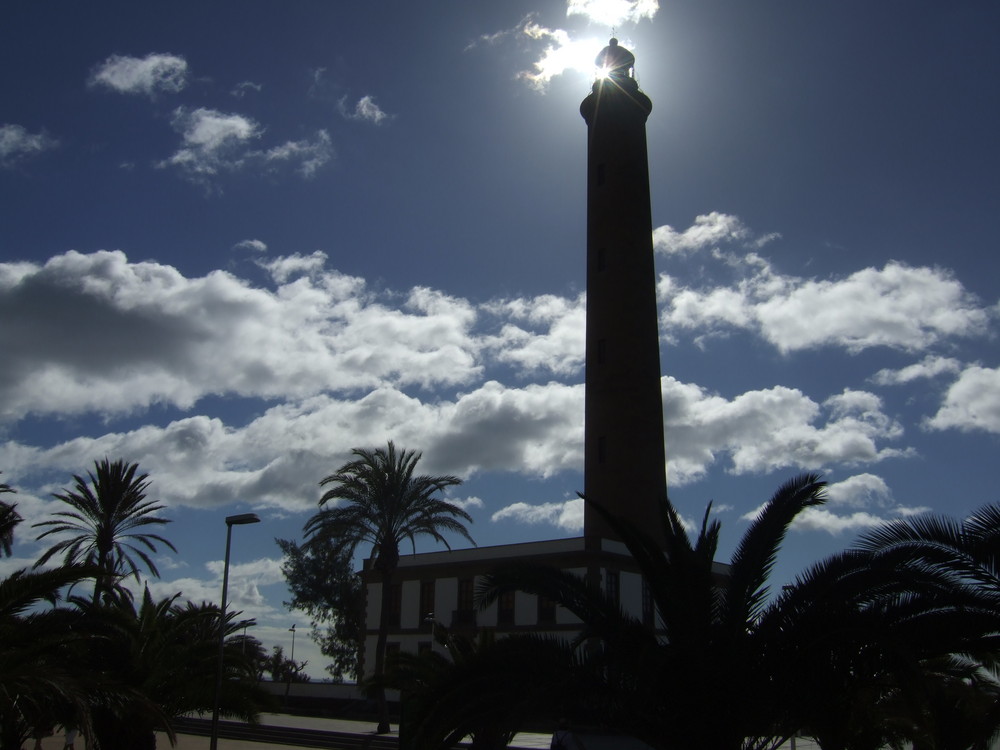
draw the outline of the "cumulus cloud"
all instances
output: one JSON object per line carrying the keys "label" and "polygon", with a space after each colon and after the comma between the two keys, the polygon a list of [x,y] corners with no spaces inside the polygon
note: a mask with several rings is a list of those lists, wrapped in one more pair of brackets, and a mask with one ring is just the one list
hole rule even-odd
{"label": "cumulus cloud", "polygon": [[711,213],[681,233],[661,226],[657,245],[664,253],[688,253],[709,246],[716,248],[709,258],[721,264],[726,275],[736,275],[732,283],[686,286],[679,279],[663,274],[658,281],[657,295],[664,304],[660,326],[671,337],[690,329],[703,338],[735,329],[753,330],[783,353],[834,345],[855,353],[878,346],[913,352],[953,338],[985,335],[993,314],[946,269],[912,266],[891,260],[881,268],[866,268],[842,278],[819,280],[779,274],[765,258],[752,251],[739,254],[715,246],[720,243],[755,244],[760,242],[737,218]]}
{"label": "cumulus cloud", "polygon": [[0,126],[0,167],[7,168],[20,161],[57,147],[59,142],[43,132],[31,133],[21,125],[7,123]]}
{"label": "cumulus cloud", "polygon": [[[890,488],[881,477],[867,472],[849,477],[841,482],[831,483],[827,488],[827,503],[822,506],[807,508],[798,515],[790,528],[796,532],[821,531],[834,535],[864,530],[882,525],[896,518],[909,516],[928,511],[925,507],[916,508],[897,505],[893,500]],[[742,516],[743,520],[752,520],[760,513],[763,505]]]}
{"label": "cumulus cloud", "polygon": [[669,477],[672,485],[683,485],[700,479],[718,461],[728,457],[728,470],[735,474],[764,473],[783,468],[820,469],[829,465],[873,463],[908,454],[906,449],[888,447],[882,444],[902,437],[902,427],[882,411],[880,400],[873,394],[848,390],[819,404],[798,390],[781,386],[745,392],[729,400],[696,386],[665,377],[663,393]]}
{"label": "cumulus cloud", "polygon": [[582,533],[584,522],[584,503],[582,499],[577,498],[563,502],[545,503],[536,505],[520,502],[508,505],[492,514],[491,521],[496,522],[511,520],[521,523],[532,525],[543,524],[552,526],[569,533]]}
{"label": "cumulus cloud", "polygon": [[923,379],[931,379],[943,374],[954,374],[960,372],[962,365],[957,359],[933,355],[929,355],[918,363],[899,369],[881,369],[871,379],[873,383],[880,385],[900,385]]}
{"label": "cumulus cloud", "polygon": [[130,263],[123,253],[104,251],[86,255],[71,251],[44,264],[0,264],[0,311],[5,322],[0,335],[6,362],[0,381],[4,418],[19,418],[28,413],[124,413],[162,401],[186,408],[208,393],[263,397],[312,395],[328,388],[352,389],[467,382],[480,371],[476,361],[478,345],[468,332],[477,315],[469,303],[424,289],[411,289],[401,308],[389,307],[366,293],[364,281],[331,271],[295,277],[287,260],[277,275],[274,290],[259,289],[221,270],[190,280],[171,267],[152,262]]}
{"label": "cumulus cloud", "polygon": [[892,493],[886,482],[879,476],[867,472],[850,477],[843,481],[830,484],[827,489],[828,502],[827,507],[840,507],[865,508],[873,506],[886,507],[892,505]]}
{"label": "cumulus cloud", "polygon": [[927,426],[933,430],[956,429],[964,431],[983,431],[993,433],[1000,433],[1000,368],[989,368],[978,365],[972,365],[963,370],[947,390],[942,404],[936,414],[927,421]]}
{"label": "cumulus cloud", "polygon": [[153,54],[141,58],[117,55],[112,55],[99,65],[90,76],[88,83],[92,86],[101,86],[120,93],[152,96],[158,93],[177,93],[186,86],[188,71],[187,61],[182,57],[170,54]]}
{"label": "cumulus cloud", "polygon": [[[582,468],[583,423],[582,342],[584,299],[547,295],[474,304],[426,287],[373,292],[362,279],[330,270],[324,253],[257,259],[272,281],[265,289],[220,270],[194,279],[156,262],[130,262],[122,252],[66,253],[41,264],[0,263],[0,342],[6,358],[0,381],[4,420],[18,420],[29,414],[99,414],[110,418],[141,411],[163,402],[187,410],[210,394],[245,400],[258,415],[240,426],[197,413],[167,423],[76,440],[41,450],[9,441],[0,451],[0,464],[9,472],[36,466],[74,472],[98,455],[127,455],[170,479],[163,490],[171,502],[207,507],[244,498],[268,507],[300,509],[300,498],[311,497],[311,479],[330,467],[332,453],[392,439],[423,447],[428,471],[470,476],[478,472],[513,472],[543,478]],[[903,430],[873,393],[848,389],[818,402],[795,388],[775,386],[724,397],[698,385],[664,377],[663,389],[670,482],[675,486],[695,481],[717,466],[736,474],[873,463],[909,453],[897,445]],[[488,377],[498,365],[563,379],[516,386]]]}
{"label": "cumulus cloud", "polygon": [[182,137],[181,147],[171,156],[156,165],[161,168],[174,167],[189,177],[202,182],[222,172],[233,172],[248,168],[267,169],[284,164],[289,164],[305,177],[310,177],[332,158],[333,152],[329,135],[325,130],[318,131],[312,140],[289,141],[267,149],[254,149],[249,145],[263,137],[264,129],[253,119],[242,115],[205,108],[190,109],[180,106],[173,112],[172,125]]}
{"label": "cumulus cloud", "polygon": [[487,309],[501,317],[513,321],[503,326],[499,334],[486,338],[485,345],[494,352],[499,361],[514,364],[523,372],[532,373],[547,370],[555,374],[567,375],[579,372],[584,362],[585,349],[586,298],[583,293],[572,300],[547,294],[531,299],[520,298],[488,304]]}
{"label": "cumulus cloud", "polygon": [[667,225],[663,225],[654,229],[653,234],[654,250],[664,254],[678,254],[694,252],[708,248],[712,248],[724,243],[743,243],[751,240],[753,236],[750,230],[738,217],[718,212],[711,212],[710,214],[697,216],[692,226],[680,232]]}
{"label": "cumulus cloud", "polygon": [[385,120],[390,119],[390,115],[384,112],[375,102],[373,97],[369,95],[365,95],[358,100],[352,108],[348,106],[346,97],[341,98],[338,103],[341,114],[347,119],[362,121],[366,121],[376,125],[382,124]]}
{"label": "cumulus cloud", "polygon": [[236,114],[227,114],[207,108],[188,109],[180,106],[173,114],[173,126],[183,137],[183,147],[159,166],[174,166],[195,174],[214,174],[225,168],[237,168],[242,165],[244,157],[242,147],[246,142],[261,137],[261,128],[253,119]]}

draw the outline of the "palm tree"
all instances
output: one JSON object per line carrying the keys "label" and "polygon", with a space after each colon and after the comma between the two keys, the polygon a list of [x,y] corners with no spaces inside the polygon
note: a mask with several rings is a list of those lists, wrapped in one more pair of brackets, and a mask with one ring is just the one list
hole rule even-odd
{"label": "palm tree", "polygon": [[579,576],[549,567],[519,564],[499,568],[485,578],[479,592],[482,607],[494,602],[506,591],[520,590],[552,599],[578,617],[583,625],[575,643],[592,657],[584,677],[601,674],[601,720],[658,748],[732,750],[775,747],[788,737],[781,726],[769,720],[774,714],[774,665],[764,662],[781,649],[766,648],[758,628],[768,609],[768,578],[788,527],[801,510],[824,502],[824,481],[809,473],[783,484],[753,520],[738,545],[726,574],[720,576],[716,558],[720,529],[719,522],[709,522],[709,508],[693,543],[671,503],[663,498],[664,547],[653,536],[592,504],[606,519],[627,546],[648,587],[658,619],[658,628],[649,628]]}
{"label": "palm tree", "polygon": [[[16,504],[0,501],[0,553],[4,556],[10,557],[12,553],[14,529],[23,519],[16,511]],[[13,493],[16,491],[5,483],[0,483],[0,494],[7,493]]]}
{"label": "palm tree", "polygon": [[[179,594],[156,601],[146,587],[138,608],[128,599],[119,598],[107,604],[79,602],[92,632],[101,636],[103,647],[92,649],[91,657],[112,680],[133,696],[129,701],[106,702],[94,708],[94,734],[103,750],[151,750],[156,747],[155,730],[165,731],[173,742],[172,720],[189,713],[210,711],[214,703],[220,609],[210,604],[178,603]],[[248,721],[255,721],[261,707],[274,704],[257,682],[253,654],[245,654],[240,633],[248,621],[236,620],[236,613],[227,613],[225,625],[224,666],[226,677],[222,683],[221,706],[224,713]]]}
{"label": "palm tree", "polygon": [[435,621],[433,632],[435,640],[448,655],[430,649],[419,654],[397,652],[387,661],[386,684],[401,691],[406,701],[406,723],[399,728],[403,746],[425,750],[450,750],[469,736],[471,750],[501,750],[507,747],[519,727],[528,719],[544,720],[554,715],[569,716],[568,707],[580,711],[592,681],[581,681],[585,666],[580,655],[559,638],[532,634],[516,634],[497,640],[492,629],[481,628],[475,639],[465,634],[454,632]]}
{"label": "palm tree", "polygon": [[[462,482],[458,477],[447,475],[440,476],[416,475],[415,468],[422,454],[411,450],[397,450],[391,439],[385,448],[352,450],[355,458],[321,481],[319,485],[331,487],[320,497],[321,510],[308,521],[304,530],[311,543],[329,543],[337,553],[352,555],[359,544],[371,544],[372,566],[381,579],[381,608],[374,671],[376,677],[383,675],[392,591],[390,585],[400,557],[400,545],[408,539],[415,548],[415,537],[425,534],[451,548],[445,534],[458,534],[475,544],[462,521],[472,522],[471,516],[460,507],[435,496],[438,492]],[[384,687],[377,687],[376,694],[378,709],[378,733],[390,731]],[[325,507],[327,503],[334,505],[338,501],[346,502],[335,507]]]}
{"label": "palm tree", "polygon": [[95,472],[88,472],[89,482],[74,474],[75,490],[54,494],[56,498],[70,506],[73,510],[54,513],[57,519],[37,523],[32,526],[48,528],[37,539],[56,534],[71,534],[55,543],[35,564],[35,568],[43,565],[56,554],[64,553],[64,564],[83,562],[99,567],[103,572],[96,577],[93,598],[95,602],[112,593],[130,596],[120,584],[121,578],[131,574],[138,582],[140,572],[136,557],[156,578],[160,575],[148,552],[157,552],[157,542],[176,552],[172,543],[159,535],[142,531],[145,527],[165,525],[171,521],[153,515],[164,507],[145,500],[149,482],[147,474],[137,475],[138,463],[127,464],[122,458],[112,463],[106,458],[95,464]]}
{"label": "palm tree", "polygon": [[38,572],[19,570],[0,581],[0,750],[19,750],[34,728],[71,721],[89,734],[91,705],[108,697],[109,691],[98,673],[85,667],[84,658],[90,637],[81,626],[81,613],[74,609],[54,606],[60,599],[60,590],[94,574],[94,570],[78,567],[62,567]]}

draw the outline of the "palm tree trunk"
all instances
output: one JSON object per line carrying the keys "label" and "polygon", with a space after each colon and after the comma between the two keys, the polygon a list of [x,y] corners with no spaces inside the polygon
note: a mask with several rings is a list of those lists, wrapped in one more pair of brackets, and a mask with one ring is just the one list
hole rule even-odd
{"label": "palm tree trunk", "polygon": [[378,637],[376,642],[374,675],[378,681],[376,696],[376,704],[378,720],[377,733],[384,734],[390,731],[388,707],[384,685],[381,679],[384,675],[385,657],[389,625],[389,610],[392,598],[391,581],[393,569],[386,566],[381,570],[382,576],[381,599]]}

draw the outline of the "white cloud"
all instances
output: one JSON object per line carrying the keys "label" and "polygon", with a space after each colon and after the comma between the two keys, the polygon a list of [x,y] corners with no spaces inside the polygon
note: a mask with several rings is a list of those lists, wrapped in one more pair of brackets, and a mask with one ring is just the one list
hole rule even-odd
{"label": "white cloud", "polygon": [[956,381],[948,388],[944,401],[936,414],[927,421],[927,426],[936,430],[953,428],[965,431],[984,431],[992,433],[1000,433],[1000,368],[986,368],[979,365],[972,365],[963,370]]}
{"label": "white cloud", "polygon": [[833,535],[837,535],[847,532],[854,532],[879,526],[884,524],[890,519],[865,511],[858,511],[844,515],[839,515],[824,507],[805,509],[796,519],[792,527],[795,531],[824,531]]}
{"label": "white cloud", "polygon": [[[863,473],[829,485],[827,489],[828,502],[822,506],[807,508],[798,515],[790,528],[796,532],[821,531],[834,535],[878,527],[898,517],[906,517],[925,512],[928,508],[915,508],[896,505],[893,500],[891,490],[882,478],[869,473]],[[762,505],[742,516],[743,520],[753,520],[765,506]]]}
{"label": "white cloud", "polygon": [[182,146],[173,155],[157,164],[160,168],[173,167],[195,180],[202,182],[222,172],[234,172],[247,168],[268,169],[281,164],[289,164],[305,177],[310,177],[334,156],[329,135],[325,130],[319,130],[313,140],[288,141],[283,144],[264,150],[250,148],[250,144],[263,136],[265,130],[252,118],[205,108],[189,109],[180,106],[173,113],[172,124],[182,137]]}
{"label": "white cloud", "polygon": [[[494,301],[480,305],[425,287],[372,291],[363,280],[328,269],[325,253],[257,259],[272,281],[263,289],[224,271],[188,279],[172,267],[152,262],[130,262],[122,252],[64,253],[44,264],[0,263],[0,344],[7,358],[0,379],[0,403],[9,422],[31,414],[122,416],[165,402],[187,410],[210,393],[245,400],[254,417],[240,425],[193,413],[168,423],[99,434],[40,449],[10,441],[0,444],[0,465],[11,479],[25,472],[74,472],[100,455],[127,455],[160,478],[157,493],[168,502],[207,508],[243,499],[256,507],[303,511],[315,500],[314,480],[357,445],[377,445],[390,438],[425,451],[424,468],[431,473],[515,472],[543,478],[582,469],[584,395],[581,370],[584,299],[550,295]],[[797,389],[777,385],[726,397],[667,376],[662,381],[671,486],[694,482],[716,466],[735,474],[872,464],[907,453],[900,426],[873,392],[849,389],[817,401]],[[522,373],[548,372],[567,381],[516,386],[493,380],[493,368],[513,365]],[[1000,395],[1000,373],[983,371],[991,380]],[[861,479],[839,491],[863,492]],[[566,525],[565,515],[548,515]]]}
{"label": "white cloud", "polygon": [[496,522],[508,520],[531,525],[544,524],[554,526],[564,531],[577,534],[583,530],[584,518],[584,503],[582,499],[577,498],[562,502],[546,503],[538,505],[533,505],[522,502],[513,503],[492,514],[491,521]]}
{"label": "white cloud", "polygon": [[374,98],[370,95],[365,95],[359,99],[352,109],[347,106],[346,101],[346,97],[341,98],[338,103],[342,115],[348,119],[371,122],[376,125],[380,125],[384,120],[392,118],[386,113],[375,103]]}
{"label": "white cloud", "polygon": [[93,86],[103,86],[120,93],[154,95],[159,92],[174,93],[181,91],[185,87],[187,78],[187,61],[182,57],[169,54],[150,54],[143,58],[115,55],[108,58],[95,69],[88,82]]}
{"label": "white cloud", "polygon": [[[745,243],[752,240],[752,232],[738,217],[718,212],[711,212],[710,214],[697,216],[693,225],[680,233],[667,224],[654,229],[653,234],[654,249],[664,254],[678,254],[689,253],[730,243]],[[775,238],[774,234],[767,237]]]}
{"label": "white cloud", "polygon": [[527,373],[547,370],[556,374],[567,375],[579,372],[584,362],[585,349],[586,297],[581,293],[574,299],[545,295],[530,299],[520,298],[495,303],[486,307],[492,312],[513,322],[506,324],[497,335],[487,338],[485,344],[495,355],[499,361],[514,364]]}
{"label": "white cloud", "polygon": [[724,454],[731,459],[730,471],[736,474],[763,473],[783,468],[819,469],[830,464],[853,464],[872,463],[906,454],[906,450],[884,447],[880,443],[900,438],[902,427],[882,412],[880,400],[872,394],[847,391],[818,404],[796,389],[780,386],[742,393],[729,401],[692,384],[684,384],[666,376],[663,391],[669,478],[672,485],[681,485],[700,479]]}
{"label": "white cloud", "polygon": [[[379,389],[359,398],[320,396],[285,402],[267,409],[244,426],[229,426],[218,419],[200,415],[176,420],[164,426],[148,425],[126,431],[79,438],[47,448],[30,447],[11,441],[0,443],[0,462],[9,481],[29,474],[63,476],[89,464],[95,455],[126,455],[158,479],[151,488],[151,499],[171,505],[213,508],[237,502],[249,503],[255,508],[303,512],[315,507],[317,477],[327,475],[330,466],[343,462],[357,445],[378,445],[390,438],[404,446],[420,446],[424,455],[420,468],[431,474],[448,473],[466,477],[477,471],[507,471],[545,477],[563,470],[579,470],[582,465],[582,388],[552,384],[512,390],[491,382],[454,400],[422,401],[391,388]],[[479,498],[457,499],[474,508]]]}
{"label": "white cloud", "polygon": [[258,239],[247,239],[239,242],[234,245],[234,249],[244,249],[249,250],[254,253],[262,254],[267,252],[267,244]]}
{"label": "white cloud", "polygon": [[252,92],[258,93],[262,90],[263,86],[260,84],[249,81],[242,81],[230,92],[234,97],[241,98]]}
{"label": "white cloud", "polygon": [[54,148],[58,146],[58,141],[42,132],[36,133],[30,133],[22,125],[6,123],[0,126],[0,167],[9,167],[21,160]]}
{"label": "white cloud", "polygon": [[840,482],[832,483],[827,487],[828,507],[846,507],[865,508],[874,505],[885,507],[892,505],[892,493],[886,482],[879,476],[868,473],[863,473],[849,478]]}
{"label": "white cloud", "polygon": [[173,125],[183,138],[183,147],[158,166],[175,166],[193,174],[208,175],[215,174],[221,169],[232,169],[242,166],[245,156],[242,146],[248,141],[259,138],[261,134],[260,126],[252,119],[236,114],[227,114],[207,108],[189,109],[181,107],[174,110]]}
{"label": "white cloud", "polygon": [[[317,132],[314,140],[303,139],[298,141],[289,141],[279,146],[270,149],[260,155],[266,163],[274,163],[287,162],[297,164],[296,170],[304,177],[311,177],[332,158],[333,152],[329,135],[324,129]],[[257,154],[247,154],[251,158],[258,156]]]}
{"label": "white cloud", "polygon": [[580,15],[587,17],[593,23],[611,27],[619,27],[624,23],[638,23],[643,20],[654,18],[659,9],[658,0],[567,0],[567,16]]}
{"label": "white cloud", "polygon": [[[5,324],[0,334],[6,360],[0,391],[4,419],[19,418],[28,413],[125,413],[163,401],[187,409],[203,396],[214,393],[267,398],[307,396],[329,389],[368,389],[388,385],[466,384],[481,371],[477,361],[480,344],[469,332],[477,313],[469,303],[420,288],[409,291],[402,308],[390,307],[365,293],[363,281],[328,271],[291,279],[293,261],[274,260],[277,287],[272,291],[258,288],[221,270],[188,280],[171,267],[152,262],[130,263],[122,252],[102,252],[86,255],[70,251],[41,265],[0,263],[0,307]],[[105,333],[98,339],[88,334],[97,328]]]}
{"label": "white cloud", "polygon": [[[755,331],[783,353],[836,345],[854,353],[873,347],[886,347],[913,352],[951,338],[984,335],[992,314],[947,271],[939,268],[913,267],[891,260],[880,269],[866,268],[839,279],[814,280],[779,274],[768,261],[755,252],[736,254],[716,248],[708,259],[723,263],[727,272],[738,276],[731,284],[686,287],[676,278],[664,275],[658,280],[658,297],[664,305],[660,326],[671,338],[686,330],[696,330],[701,337],[721,334],[733,328]],[[659,228],[658,248],[667,253],[682,253],[726,243],[760,244],[738,219],[720,213],[698,218],[692,227],[679,234],[668,227]]]}
{"label": "white cloud", "polygon": [[944,374],[955,374],[961,370],[961,362],[955,359],[933,355],[928,355],[918,363],[899,369],[881,369],[871,379],[873,383],[880,385],[900,385],[912,382],[919,379],[929,379]]}
{"label": "white cloud", "polygon": [[527,19],[519,31],[525,38],[535,41],[545,41],[545,46],[538,59],[533,64],[533,70],[520,72],[519,77],[537,90],[544,91],[553,78],[571,72],[583,73],[592,76],[595,69],[595,59],[605,44],[596,38],[581,38],[573,39],[567,31],[559,29],[549,29]]}

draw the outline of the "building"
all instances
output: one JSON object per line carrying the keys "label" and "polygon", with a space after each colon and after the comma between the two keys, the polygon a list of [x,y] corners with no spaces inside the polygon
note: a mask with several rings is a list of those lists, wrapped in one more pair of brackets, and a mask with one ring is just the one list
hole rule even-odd
{"label": "building", "polygon": [[[658,501],[666,495],[666,482],[655,282],[645,124],[652,102],[640,91],[634,76],[634,56],[613,38],[595,61],[602,72],[580,108],[588,129],[586,400],[585,407],[585,496],[652,533],[661,528]],[[518,592],[481,612],[473,606],[477,579],[501,563],[516,560],[549,564],[575,572],[598,584],[629,611],[653,625],[653,609],[630,554],[598,512],[586,508],[584,537],[402,556],[391,584],[388,649],[415,652],[432,647],[432,625],[435,620],[450,628],[473,633],[479,627],[495,628],[498,635],[527,631],[571,635],[580,625],[571,614],[538,597]],[[380,616],[382,580],[368,560],[362,573],[367,595],[364,673],[371,674]]]}

